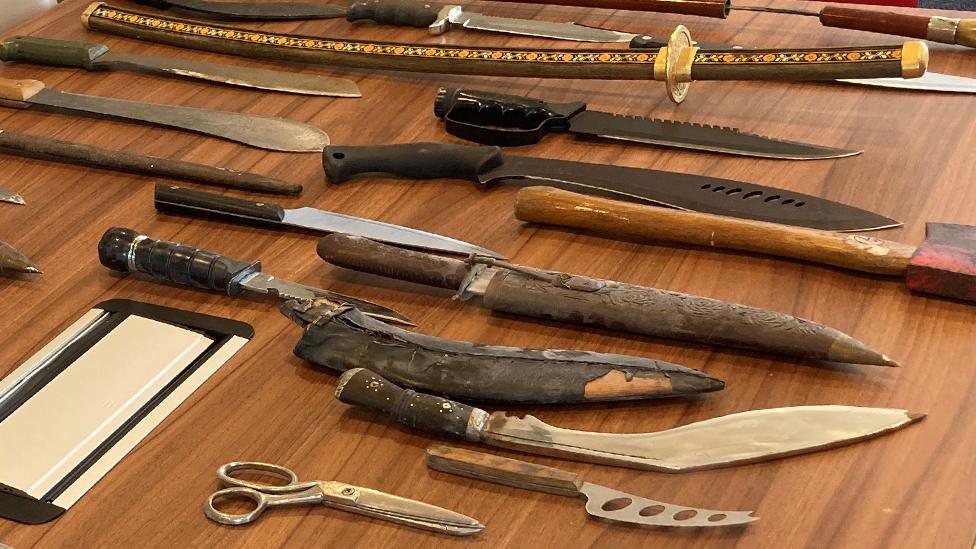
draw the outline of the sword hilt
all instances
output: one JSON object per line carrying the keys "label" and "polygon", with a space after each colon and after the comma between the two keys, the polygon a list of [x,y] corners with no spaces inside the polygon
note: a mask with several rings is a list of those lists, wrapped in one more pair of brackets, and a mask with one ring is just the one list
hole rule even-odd
{"label": "sword hilt", "polygon": [[205,289],[222,291],[234,296],[244,291],[239,282],[246,276],[261,271],[260,262],[245,262],[232,259],[211,251],[171,242],[154,239],[127,228],[114,227],[106,231],[98,245],[99,261],[106,267],[119,272],[143,272],[158,280]]}
{"label": "sword hilt", "polygon": [[480,440],[480,432],[488,414],[482,410],[444,398],[409,390],[405,390],[372,371],[362,368],[354,368],[344,372],[339,379],[335,394],[336,398],[343,403],[362,406],[389,415],[398,422],[407,426],[440,435],[464,438],[474,441]]}

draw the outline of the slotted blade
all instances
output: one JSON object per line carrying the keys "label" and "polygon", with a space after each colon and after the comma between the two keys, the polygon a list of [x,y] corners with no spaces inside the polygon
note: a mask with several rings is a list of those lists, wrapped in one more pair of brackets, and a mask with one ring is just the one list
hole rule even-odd
{"label": "slotted blade", "polygon": [[321,151],[329,142],[328,134],[308,124],[286,119],[221,111],[121,100],[102,97],[73,94],[49,89],[44,89],[29,99],[30,103],[55,108],[114,117],[203,133],[261,148],[280,151],[305,152]]}
{"label": "slotted blade", "polygon": [[976,93],[976,79],[932,72],[926,72],[921,77],[909,79],[895,78],[855,79],[837,80],[843,83],[908,90],[956,93]]}
{"label": "slotted blade", "polygon": [[650,526],[687,527],[712,527],[740,525],[756,521],[758,517],[752,516],[753,511],[718,511],[699,508],[683,507],[636,496],[599,485],[584,482],[579,491],[587,497],[586,512],[593,516],[616,522]]}
{"label": "slotted blade", "polygon": [[290,225],[320,231],[361,236],[377,241],[421,249],[467,255],[473,253],[503,259],[502,254],[463,241],[432,233],[397,225],[325,211],[309,207],[286,210],[283,222]]}
{"label": "slotted blade", "polygon": [[[418,501],[389,494],[375,490],[336,483],[330,483],[343,488],[342,496],[355,498],[355,504],[347,504],[342,501],[327,500],[328,504],[348,511],[428,530],[460,536],[475,534],[483,530],[484,526],[477,521],[465,515],[439,507]],[[354,494],[349,496],[350,491]]]}
{"label": "slotted blade", "polygon": [[519,19],[490,16],[474,13],[463,12],[459,23],[466,29],[505,33],[528,36],[589,42],[615,43],[620,42],[630,42],[636,35],[632,33],[627,33],[584,26],[569,22],[565,23]]}
{"label": "slotted blade", "polygon": [[571,191],[622,200],[649,203],[687,210],[832,231],[864,231],[899,226],[899,222],[872,212],[826,199],[751,183],[673,172],[510,155],[506,155],[501,165],[479,176],[479,181],[485,184],[504,181],[523,186],[543,184]]}
{"label": "slotted blade", "polygon": [[491,445],[588,462],[674,473],[757,462],[835,447],[875,437],[910,424],[925,416],[900,409],[821,405],[754,410],[720,417],[654,433],[623,434],[577,431],[551,426],[528,414],[524,419],[505,416],[503,412],[493,413],[482,433],[482,440]]}
{"label": "slotted blade", "polygon": [[338,304],[347,304],[355,307],[365,314],[384,321],[390,321],[412,326],[416,324],[396,311],[374,303],[334,292],[276,278],[265,273],[258,272],[241,281],[240,285],[249,290],[264,294],[275,296],[285,300],[307,300],[319,298],[325,298]]}
{"label": "slotted blade", "polygon": [[596,111],[584,111],[570,118],[570,129],[571,133],[643,143],[690,149],[758,157],[799,160],[836,158],[855,155],[862,152],[775,139],[743,132],[735,128],[620,115]]}
{"label": "slotted blade", "polygon": [[184,77],[239,86],[308,95],[346,97],[362,97],[358,87],[354,82],[346,79],[290,72],[267,70],[251,67],[202,62],[178,58],[161,57],[112,52],[110,51],[97,58],[92,64],[93,68],[119,68],[169,74]]}

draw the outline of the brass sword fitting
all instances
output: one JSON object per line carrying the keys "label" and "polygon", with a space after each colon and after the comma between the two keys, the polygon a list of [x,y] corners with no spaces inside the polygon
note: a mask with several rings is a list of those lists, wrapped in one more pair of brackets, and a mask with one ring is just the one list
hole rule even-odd
{"label": "brass sword fitting", "polygon": [[666,88],[669,98],[676,103],[681,103],[686,97],[692,80],[691,75],[691,69],[697,52],[699,48],[694,46],[688,29],[682,25],[678,25],[671,35],[667,46],[660,48],[654,66],[654,80],[666,81]]}

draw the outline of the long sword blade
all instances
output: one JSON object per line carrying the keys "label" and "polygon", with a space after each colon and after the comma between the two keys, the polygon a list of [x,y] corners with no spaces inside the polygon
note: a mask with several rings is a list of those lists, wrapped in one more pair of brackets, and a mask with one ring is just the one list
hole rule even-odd
{"label": "long sword blade", "polygon": [[758,157],[799,160],[835,158],[856,155],[862,151],[849,150],[776,139],[743,132],[735,128],[618,115],[596,111],[584,111],[571,118],[569,130],[573,133],[627,141],[690,149]]}
{"label": "long sword blade", "polygon": [[920,77],[911,79],[889,78],[863,79],[854,79],[838,80],[838,82],[859,85],[909,90],[954,93],[976,93],[976,79],[933,72],[926,72]]}
{"label": "long sword blade", "polygon": [[204,109],[139,102],[76,94],[44,89],[29,99],[29,103],[66,110],[120,118],[197,132],[271,150],[298,152],[310,152],[321,151],[329,142],[328,134],[319,129],[307,124],[287,119]]}
{"label": "long sword blade", "polygon": [[290,72],[267,70],[250,67],[203,62],[185,59],[110,52],[96,58],[92,66],[96,68],[135,70],[168,74],[189,78],[238,86],[308,95],[346,97],[362,97],[358,87],[354,82],[346,79]]}
{"label": "long sword blade", "polygon": [[833,231],[863,231],[899,226],[899,222],[872,212],[818,197],[750,183],[681,173],[510,155],[506,154],[503,164],[479,176],[481,183],[508,182],[526,187],[541,183],[570,191],[625,200],[649,203],[681,209]]}
{"label": "long sword blade", "polygon": [[633,495],[606,487],[584,482],[579,491],[587,497],[586,512],[592,516],[616,522],[650,526],[685,527],[715,527],[747,524],[759,520],[751,511],[721,511],[679,506]]}
{"label": "long sword blade", "polygon": [[552,455],[580,461],[674,473],[757,462],[849,444],[884,434],[920,420],[924,415],[900,409],[821,405],[754,410],[720,417],[654,433],[640,434],[619,434],[578,431],[553,427],[528,414],[525,418],[506,417],[502,411],[492,414],[480,437],[488,444],[539,454]]}

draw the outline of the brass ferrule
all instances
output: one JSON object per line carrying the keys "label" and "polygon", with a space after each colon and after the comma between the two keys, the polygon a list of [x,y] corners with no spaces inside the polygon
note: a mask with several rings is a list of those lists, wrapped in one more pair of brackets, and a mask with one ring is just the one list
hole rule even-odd
{"label": "brass ferrule", "polygon": [[969,47],[976,48],[976,19],[964,19],[959,21],[955,35],[955,44]]}
{"label": "brass ferrule", "polygon": [[667,81],[667,67],[669,54],[667,47],[661,47],[658,51],[657,55],[655,59],[653,74],[655,81]]}
{"label": "brass ferrule", "polygon": [[909,41],[904,44],[902,49],[901,64],[903,78],[917,78],[922,76],[926,71],[928,63],[928,49],[925,43],[920,41]]}
{"label": "brass ferrule", "polygon": [[89,18],[93,12],[101,7],[106,3],[103,2],[93,2],[84,11],[81,16],[81,20],[85,28],[89,28]]}
{"label": "brass ferrule", "polygon": [[672,66],[672,79],[676,82],[692,82],[691,74],[692,66],[699,48],[692,46],[682,48]]}

